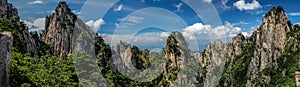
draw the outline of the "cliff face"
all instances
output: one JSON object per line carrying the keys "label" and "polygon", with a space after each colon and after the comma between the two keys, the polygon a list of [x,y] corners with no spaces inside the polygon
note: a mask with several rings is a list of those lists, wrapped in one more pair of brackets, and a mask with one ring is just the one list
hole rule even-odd
{"label": "cliff face", "polygon": [[18,12],[16,8],[10,3],[7,3],[7,0],[0,0],[0,18],[8,18],[16,16],[18,16]]}
{"label": "cliff face", "polygon": [[[251,79],[247,81],[247,86],[255,86],[253,82],[253,81],[257,80],[256,77],[257,79],[258,72],[263,70],[266,68],[278,68],[278,59],[282,54],[284,52],[284,48],[286,44],[287,37],[287,33],[291,30],[291,24],[289,20],[282,7],[278,7],[276,8],[272,8],[265,16],[262,25],[257,29],[259,30],[255,31],[251,37],[253,40],[255,49],[254,51],[254,55],[250,63],[249,68],[248,74],[250,78]],[[269,83],[270,79],[270,75],[263,75],[264,80],[262,80],[264,84],[265,83]]]}
{"label": "cliff face", "polygon": [[71,12],[70,8],[68,8],[67,4],[64,2],[60,2],[58,6],[55,10],[55,13],[48,17],[46,17],[45,28],[41,36],[41,40],[51,47],[50,48],[53,54],[59,55],[64,52],[64,53],[68,54],[72,52],[72,40],[76,19],[77,21],[77,18],[75,14]]}
{"label": "cliff face", "polygon": [[9,84],[10,68],[12,60],[11,53],[12,53],[13,37],[11,33],[9,32],[0,32],[0,49],[1,47],[0,52],[0,86],[3,87],[7,87],[9,86],[8,82]]}
{"label": "cliff face", "polygon": [[[164,49],[165,57],[167,60],[168,61],[164,68],[163,74],[164,72],[164,78],[168,83],[171,86],[180,86],[178,87],[185,86],[195,86],[199,83],[196,80],[196,76],[198,75],[190,74],[189,74],[186,72],[183,71],[190,71],[190,73],[192,73],[193,69],[195,68],[199,69],[198,68],[193,66],[197,66],[194,61],[194,57],[191,52],[192,51],[188,49],[187,41],[186,43],[184,36],[179,32],[172,32],[172,34],[168,37],[166,45],[166,48]],[[173,78],[174,76],[178,78]],[[188,64],[189,62],[189,66]]]}
{"label": "cliff face", "polygon": [[[9,29],[5,31],[14,31],[16,32],[13,32],[14,40],[14,47],[15,47],[20,50],[18,51],[23,51],[23,53],[29,53],[31,56],[38,57],[37,53],[36,44],[34,40],[32,39],[31,35],[28,30],[24,23],[20,22],[20,20],[18,16],[18,12],[17,10],[12,4],[8,3],[7,4],[7,0],[1,0],[0,13],[0,18],[7,19],[7,21],[13,26],[7,26]],[[5,26],[7,25],[2,25]],[[23,41],[25,42],[22,42]]]}

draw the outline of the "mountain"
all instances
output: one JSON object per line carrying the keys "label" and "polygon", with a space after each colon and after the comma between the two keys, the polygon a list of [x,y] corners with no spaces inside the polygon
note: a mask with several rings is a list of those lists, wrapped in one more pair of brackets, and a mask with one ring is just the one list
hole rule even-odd
{"label": "mountain", "polygon": [[[289,38],[288,35],[292,29],[292,25],[289,20],[283,8],[279,6],[280,7],[272,8],[265,16],[262,25],[248,38],[247,38],[241,34],[239,34],[232,39],[232,43],[224,44],[223,42],[225,49],[226,47],[224,60],[226,60],[224,71],[220,80],[219,86],[245,86],[249,87],[258,86],[272,86],[270,85],[279,86],[283,86],[288,83],[279,81],[283,79],[287,80],[291,83],[295,83],[294,82],[295,64],[297,67],[298,61],[290,62],[290,66],[294,69],[293,71],[289,69],[286,65],[289,65],[287,61],[294,60],[298,60],[300,56],[294,56],[294,58],[285,57],[285,54],[290,54],[287,51],[287,45],[291,43],[298,43],[296,42],[288,42]],[[203,53],[196,53],[199,58],[200,64],[202,68],[207,73],[203,73],[199,75],[205,79],[200,81],[207,81],[204,76],[211,75],[209,66],[214,64],[216,58],[212,58],[208,55],[212,54],[211,49],[211,45],[208,45]],[[276,76],[274,75],[276,72]],[[300,48],[293,48],[296,49]],[[288,84],[293,85],[295,84]]]}
{"label": "mountain", "polygon": [[[245,86],[249,87],[260,86],[278,86],[295,85],[295,73],[298,68],[299,60],[299,42],[297,38],[299,38],[299,33],[298,26],[292,26],[285,12],[282,7],[278,6],[273,8],[265,15],[261,26],[257,28],[250,37],[246,37],[241,34],[239,34],[232,38],[232,43],[224,43],[218,40],[213,43],[208,45],[203,52],[195,52],[194,56],[198,58],[199,63],[200,67],[199,71],[198,86]],[[178,48],[183,47],[188,47],[185,45],[185,41],[179,38],[173,38],[176,32],[171,34],[167,41],[166,52],[166,58],[170,58],[172,67],[179,66],[183,66],[186,64],[185,60],[189,57],[183,56],[188,50],[184,51]]]}
{"label": "mountain", "polygon": [[41,40],[50,46],[51,52],[54,54],[59,55],[64,52],[64,53],[68,54],[72,52],[72,40],[75,24],[77,18],[75,14],[71,12],[70,8],[68,8],[67,4],[64,2],[60,2],[58,6],[55,10],[55,11],[51,16],[47,17],[46,16],[45,29],[41,36]]}

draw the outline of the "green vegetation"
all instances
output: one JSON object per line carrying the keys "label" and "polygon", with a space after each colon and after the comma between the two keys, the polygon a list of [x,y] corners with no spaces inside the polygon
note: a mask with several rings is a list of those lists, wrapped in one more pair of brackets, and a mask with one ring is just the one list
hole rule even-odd
{"label": "green vegetation", "polygon": [[291,86],[289,87],[295,86],[295,72],[298,71],[299,71],[299,69],[298,64],[299,66],[300,52],[300,27],[299,25],[295,25],[292,30],[288,33],[287,38],[289,38],[285,47],[284,53],[283,54],[278,60],[278,64],[280,64],[280,66],[276,69],[267,68],[260,73],[264,74],[268,74],[271,75],[271,80],[270,84],[274,86]]}
{"label": "green vegetation", "polygon": [[253,43],[249,43],[249,44],[243,47],[242,48],[242,53],[240,55],[236,55],[234,60],[232,61],[236,61],[231,65],[233,67],[229,69],[229,65],[228,63],[225,65],[224,72],[221,78],[219,85],[222,86],[224,83],[226,76],[233,76],[233,77],[235,81],[235,82],[227,84],[230,86],[243,87],[247,86],[246,85],[246,82],[248,78],[247,75],[248,65],[249,67],[250,62],[253,57],[254,47]]}
{"label": "green vegetation", "polygon": [[61,58],[56,56],[51,56],[49,55],[43,56],[38,59],[31,57],[30,56],[26,54],[22,54],[17,52],[13,52],[12,54],[13,62],[12,60],[10,86],[14,87],[25,86],[32,86],[36,87],[47,86],[78,86],[77,73],[76,75],[75,70],[72,60],[73,62],[72,58],[66,59]]}

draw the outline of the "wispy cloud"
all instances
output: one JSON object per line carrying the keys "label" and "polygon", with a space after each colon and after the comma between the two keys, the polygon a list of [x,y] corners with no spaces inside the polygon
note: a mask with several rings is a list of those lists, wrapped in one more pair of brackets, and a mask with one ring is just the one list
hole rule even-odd
{"label": "wispy cloud", "polygon": [[115,12],[120,11],[122,10],[123,6],[123,4],[119,5],[118,7],[114,8],[114,10]]}
{"label": "wispy cloud", "polygon": [[233,4],[236,8],[237,6],[237,9],[241,10],[239,11],[248,10],[254,10],[262,7],[260,3],[256,0],[254,0],[250,3],[248,3],[244,0],[240,0],[236,2]]}
{"label": "wispy cloud", "polygon": [[128,28],[129,25],[139,24],[139,23],[143,22],[144,18],[143,17],[135,16],[127,16],[127,17],[119,19],[118,21],[123,22],[123,24],[122,25],[118,24],[114,24],[116,25],[116,28]]}
{"label": "wispy cloud", "polygon": [[182,12],[181,6],[182,8],[183,3],[180,3],[174,6],[177,8],[176,12]]}
{"label": "wispy cloud", "polygon": [[203,0],[203,2],[210,3],[213,1],[211,0]]}
{"label": "wispy cloud", "polygon": [[34,0],[36,1],[28,2],[28,4],[41,4],[45,3],[41,0]]}
{"label": "wispy cloud", "polygon": [[300,16],[300,12],[292,12],[288,14],[291,16]]}

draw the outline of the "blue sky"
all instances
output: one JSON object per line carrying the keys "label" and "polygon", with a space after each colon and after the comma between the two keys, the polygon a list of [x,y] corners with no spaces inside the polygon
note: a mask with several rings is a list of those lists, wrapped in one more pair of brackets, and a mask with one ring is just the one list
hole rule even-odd
{"label": "blue sky", "polygon": [[39,31],[44,29],[44,17],[52,14],[59,1],[66,1],[73,12],[79,16],[86,24],[90,26],[92,30],[96,31],[103,36],[106,42],[114,45],[121,40],[122,40],[137,46],[143,49],[152,49],[164,47],[165,41],[170,32],[174,31],[178,31],[182,32],[188,42],[191,49],[195,51],[202,50],[208,43],[212,43],[214,40],[219,39],[226,42],[230,41],[232,36],[239,33],[249,36],[256,28],[260,24],[263,17],[270,8],[277,6],[282,6],[288,15],[293,24],[300,23],[300,10],[299,6],[300,2],[299,0],[246,0],[244,1],[236,0],[163,0],[87,0],[10,0],[8,1],[18,8],[21,20],[25,21],[31,30],[32,31]]}

